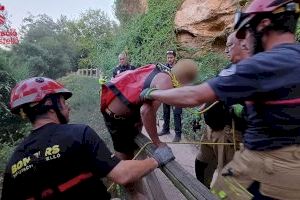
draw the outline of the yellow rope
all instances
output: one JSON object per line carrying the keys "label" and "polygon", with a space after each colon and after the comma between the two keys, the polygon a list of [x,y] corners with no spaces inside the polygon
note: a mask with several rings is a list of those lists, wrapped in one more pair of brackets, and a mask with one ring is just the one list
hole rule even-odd
{"label": "yellow rope", "polygon": [[[216,101],[208,107],[201,111],[194,111],[190,108],[185,108],[187,111],[195,115],[200,115],[206,112],[219,102],[220,101]],[[173,87],[176,88],[180,87],[181,85],[179,81],[178,81],[176,77],[171,71],[165,70],[166,73],[170,76],[172,83]]]}
{"label": "yellow rope", "polygon": [[200,142],[165,142],[163,143],[170,144],[192,144],[199,145],[197,144],[204,145],[234,145],[234,143],[220,143],[206,142],[202,142],[198,141]]}
{"label": "yellow rope", "polygon": [[234,147],[234,151],[237,151],[236,139],[235,130],[235,123],[233,119],[232,120],[232,132]]}
{"label": "yellow rope", "polygon": [[[200,144],[209,145],[234,145],[234,143],[214,143],[206,142],[202,142],[198,141],[200,142],[165,142],[163,143],[170,144],[194,144],[198,145],[198,144],[202,145]],[[140,149],[136,154],[132,160],[135,160],[143,151],[149,144],[152,144],[152,142],[149,142],[147,143],[142,147]],[[115,185],[115,183],[112,183],[107,190],[109,192]]]}

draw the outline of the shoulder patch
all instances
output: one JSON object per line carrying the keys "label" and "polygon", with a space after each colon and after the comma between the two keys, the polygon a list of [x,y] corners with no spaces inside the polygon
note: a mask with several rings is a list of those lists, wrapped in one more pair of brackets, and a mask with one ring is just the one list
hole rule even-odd
{"label": "shoulder patch", "polygon": [[226,69],[224,69],[220,72],[218,76],[224,76],[222,77],[226,76],[230,76],[236,73],[236,66],[234,63],[232,66]]}

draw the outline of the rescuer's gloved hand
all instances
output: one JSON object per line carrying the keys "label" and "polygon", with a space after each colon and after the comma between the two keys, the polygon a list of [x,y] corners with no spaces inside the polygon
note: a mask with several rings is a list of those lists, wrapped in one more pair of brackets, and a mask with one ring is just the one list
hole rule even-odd
{"label": "rescuer's gloved hand", "polygon": [[100,85],[102,85],[106,83],[107,82],[107,78],[105,75],[104,77],[100,77],[99,80],[98,80]]}
{"label": "rescuer's gloved hand", "polygon": [[149,100],[153,100],[152,96],[151,98],[151,93],[156,90],[159,90],[156,88],[147,88],[143,90],[140,95],[140,100],[143,102]]}
{"label": "rescuer's gloved hand", "polygon": [[158,167],[164,166],[166,164],[171,161],[175,159],[175,156],[174,156],[172,151],[171,148],[166,145],[164,146],[158,147],[155,151],[153,155],[153,157],[158,163]]}
{"label": "rescuer's gloved hand", "polygon": [[244,107],[243,106],[239,104],[236,104],[232,106],[233,112],[237,117],[242,118],[243,112]]}

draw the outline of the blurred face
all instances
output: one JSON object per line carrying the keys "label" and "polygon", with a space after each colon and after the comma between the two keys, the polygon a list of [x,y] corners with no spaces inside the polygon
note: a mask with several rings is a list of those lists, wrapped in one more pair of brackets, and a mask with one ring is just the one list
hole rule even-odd
{"label": "blurred face", "polygon": [[180,79],[178,80],[182,85],[186,85],[191,83],[195,80],[196,76],[196,74],[185,74],[177,79]]}
{"label": "blurred face", "polygon": [[197,71],[197,63],[190,59],[180,59],[176,64],[171,70],[172,74],[176,77],[177,81],[180,82],[181,85],[185,85],[190,83],[194,81],[198,74]]}
{"label": "blurred face", "polygon": [[172,54],[167,54],[167,63],[172,66],[175,64],[176,59],[174,55]]}
{"label": "blurred face", "polygon": [[127,65],[127,57],[123,55],[120,55],[119,58],[119,64],[122,65]]}

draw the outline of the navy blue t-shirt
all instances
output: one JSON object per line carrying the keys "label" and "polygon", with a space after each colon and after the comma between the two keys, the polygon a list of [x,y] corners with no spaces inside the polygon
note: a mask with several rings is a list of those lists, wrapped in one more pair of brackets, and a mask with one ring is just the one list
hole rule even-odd
{"label": "navy blue t-shirt", "polygon": [[208,81],[208,83],[212,88],[220,100],[230,104],[245,102],[246,106],[247,124],[247,128],[244,134],[244,143],[247,148],[254,150],[258,150],[277,149],[286,146],[296,144],[300,144],[300,44],[283,44],[277,46],[270,50],[257,54],[250,58],[245,60],[222,71],[219,76]]}
{"label": "navy blue t-shirt", "polygon": [[41,199],[110,199],[110,196],[100,178],[106,177],[109,172],[119,163],[119,159],[113,156],[99,137],[90,127],[85,125],[65,124],[47,124],[38,129],[34,130],[16,149],[11,158],[7,166],[4,178],[2,196],[2,200],[12,199],[17,200],[32,199],[30,200]]}
{"label": "navy blue t-shirt", "polygon": [[113,78],[117,75],[128,70],[134,70],[136,69],[135,66],[133,66],[129,64],[127,65],[120,65],[116,67],[113,71],[113,76],[112,76]]}

